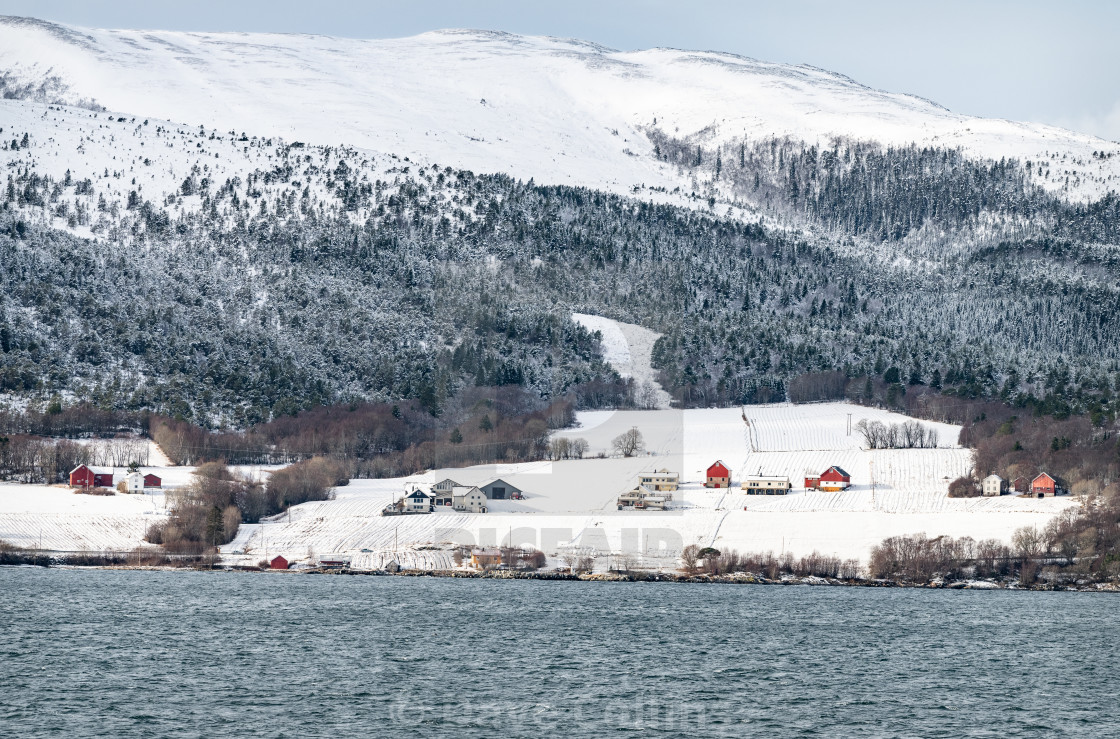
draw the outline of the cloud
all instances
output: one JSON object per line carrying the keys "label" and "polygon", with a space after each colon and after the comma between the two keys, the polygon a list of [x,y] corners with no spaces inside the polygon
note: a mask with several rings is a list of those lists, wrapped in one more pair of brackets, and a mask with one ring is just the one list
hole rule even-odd
{"label": "cloud", "polygon": [[1112,105],[1110,109],[1102,113],[1092,113],[1069,116],[1059,116],[1052,122],[1056,125],[1076,131],[1091,134],[1120,144],[1120,100],[1116,100]]}

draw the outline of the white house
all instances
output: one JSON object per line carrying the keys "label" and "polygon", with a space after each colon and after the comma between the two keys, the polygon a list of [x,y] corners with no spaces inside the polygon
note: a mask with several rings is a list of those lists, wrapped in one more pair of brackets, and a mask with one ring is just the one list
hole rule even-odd
{"label": "white house", "polygon": [[404,498],[403,513],[430,513],[432,509],[432,499],[428,494],[419,489],[415,489]]}
{"label": "white house", "polygon": [[664,510],[673,498],[672,493],[667,491],[663,492],[653,490],[643,485],[639,486],[619,496],[617,500],[617,506],[619,510],[629,507],[639,510]]}
{"label": "white house", "polygon": [[658,492],[677,491],[679,482],[679,475],[664,469],[651,472],[640,473],[639,478],[639,485],[646,488],[651,491]]}
{"label": "white house", "polygon": [[993,497],[1003,495],[1007,490],[1007,481],[995,474],[991,474],[982,480],[982,491],[984,496]]}
{"label": "white house", "polygon": [[457,486],[452,489],[453,499],[453,510],[462,512],[483,513],[487,513],[487,499],[484,493],[476,486]]}
{"label": "white house", "polygon": [[757,475],[748,477],[742,481],[741,488],[748,494],[787,494],[792,486],[788,477],[766,476]]}
{"label": "white house", "polygon": [[132,472],[127,473],[118,485],[123,485],[123,492],[134,494],[143,494],[145,487],[145,475],[137,470]]}

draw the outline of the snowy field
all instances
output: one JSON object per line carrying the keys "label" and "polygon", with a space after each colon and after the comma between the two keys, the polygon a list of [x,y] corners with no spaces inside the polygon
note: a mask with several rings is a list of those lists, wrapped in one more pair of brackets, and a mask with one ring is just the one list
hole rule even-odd
{"label": "snowy field", "polygon": [[[236,539],[222,549],[229,563],[254,563],[280,553],[297,562],[310,562],[322,554],[347,553],[356,567],[377,568],[394,559],[406,568],[452,567],[451,544],[490,545],[510,543],[535,547],[555,557],[597,553],[600,569],[625,560],[628,565],[675,570],[680,550],[689,544],[739,550],[829,554],[866,561],[870,548],[886,536],[913,533],[1007,539],[1019,526],[1044,525],[1054,514],[1076,503],[1072,498],[1028,499],[1015,497],[948,499],[947,483],[971,469],[970,451],[956,445],[958,427],[938,424],[942,448],[868,451],[860,448],[858,435],[847,433],[848,417],[895,423],[909,420],[904,416],[842,403],[782,404],[726,409],[590,412],[578,414],[579,426],[561,433],[589,441],[589,459],[438,470],[408,478],[354,481],[336,490],[334,500],[304,504],[263,524],[243,525]],[[22,546],[64,551],[132,548],[139,545],[147,526],[165,515],[165,495],[84,496],[61,486],[1,484],[0,489],[0,539]],[[498,476],[525,491],[525,500],[492,501],[487,515],[440,510],[430,515],[383,517],[379,513],[412,483],[430,484],[449,477],[466,484],[482,484]],[[617,511],[615,497],[634,486],[639,472],[663,468],[681,472],[683,484],[666,512]],[[853,488],[836,494],[802,489],[804,471],[822,471],[835,463],[852,474]],[[796,487],[786,496],[747,496],[737,487],[743,473],[789,476]],[[608,451],[613,437],[632,427],[640,429],[648,445],[644,453],[631,458],[593,458]],[[703,488],[704,469],[718,458],[731,467],[735,486],[728,491]],[[191,467],[153,467],[169,491],[190,481]],[[270,468],[239,468],[243,473],[264,477]]]}
{"label": "snowy field", "polygon": [[[935,449],[863,451],[847,432],[847,415],[898,424],[908,417],[841,403],[801,405],[782,404],[731,409],[594,412],[579,414],[580,427],[562,434],[588,439],[592,454],[608,449],[610,438],[636,426],[648,441],[647,453],[630,459],[610,458],[445,470],[398,480],[357,480],[338,490],[336,500],[305,504],[272,522],[243,529],[237,540],[225,548],[232,561],[254,561],[279,553],[303,561],[325,553],[349,553],[355,567],[377,567],[396,558],[404,567],[444,567],[450,562],[449,544],[513,544],[537,547],[551,555],[598,551],[601,566],[625,557],[631,565],[674,569],[681,547],[691,544],[743,551],[791,552],[800,556],[814,551],[866,561],[871,547],[887,536],[914,533],[1008,539],[1019,526],[1044,525],[1053,515],[1077,502],[1068,498],[1040,500],[1015,497],[948,499],[948,481],[970,471],[970,452],[956,445],[958,427],[938,425],[943,447]],[[487,515],[440,511],[430,515],[382,517],[379,512],[412,482],[431,483],[447,477],[475,485],[499,476],[526,492],[524,501],[494,501]],[[682,472],[684,484],[671,511],[660,512],[617,511],[614,498],[634,485],[637,472],[661,468]],[[791,477],[796,487],[788,496],[747,496],[736,486],[744,470]],[[803,490],[800,482],[806,468],[821,472],[833,463],[843,466],[853,476],[853,488],[840,494]],[[732,467],[736,487],[728,491],[702,488],[703,470],[718,457]]]}
{"label": "snowy field", "polygon": [[[144,466],[142,471],[160,476],[163,483],[163,491],[139,495],[115,493],[105,496],[79,493],[64,485],[32,485],[0,483],[0,540],[23,547],[60,551],[79,551],[126,550],[141,546],[151,546],[142,541],[148,526],[166,515],[168,493],[191,482],[194,467],[162,466]],[[259,466],[231,466],[238,473],[260,479],[277,467]],[[115,480],[119,481],[127,471],[123,468],[115,468]]]}

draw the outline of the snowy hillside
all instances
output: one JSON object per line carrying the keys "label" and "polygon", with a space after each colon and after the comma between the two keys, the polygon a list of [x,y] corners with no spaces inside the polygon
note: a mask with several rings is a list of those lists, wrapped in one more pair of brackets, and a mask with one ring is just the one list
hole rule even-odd
{"label": "snowy hillside", "polygon": [[[1076,502],[1070,498],[1030,499],[1016,497],[951,499],[946,496],[949,479],[968,473],[972,452],[955,444],[959,428],[937,423],[944,447],[933,449],[864,451],[847,431],[847,415],[890,423],[907,420],[904,416],[846,404],[783,405],[747,408],[749,427],[741,409],[583,413],[580,426],[563,434],[588,439],[592,454],[606,450],[613,435],[633,426],[643,431],[649,453],[631,458],[593,459],[440,470],[408,479],[355,481],[337,491],[337,500],[304,504],[271,522],[247,528],[222,551],[255,562],[267,551],[305,559],[309,550],[315,553],[348,552],[357,567],[375,568],[395,558],[406,567],[449,567],[448,542],[485,545],[506,542],[537,547],[550,554],[597,549],[606,556],[634,555],[647,545],[646,565],[674,569],[681,545],[698,544],[747,552],[790,551],[798,555],[820,552],[865,561],[872,547],[888,536],[913,533],[1007,539],[1021,526],[1041,525]],[[430,484],[448,477],[465,484],[482,484],[498,476],[525,491],[525,500],[492,501],[487,515],[440,510],[429,516],[382,517],[379,512],[411,483]],[[670,511],[655,513],[616,510],[615,497],[633,486],[637,473],[664,467],[681,473],[683,484]],[[805,469],[822,471],[832,464],[842,465],[853,475],[853,489],[840,493],[808,492],[799,486]],[[787,496],[748,496],[737,487],[744,472],[761,469],[766,474],[791,476],[796,488]],[[735,486],[728,491],[702,487],[705,467],[719,457],[732,467]],[[768,451],[751,450],[753,433],[771,445]]]}
{"label": "snowy hillside", "polygon": [[975,157],[1046,161],[1047,169],[1034,168],[1037,182],[1072,199],[1091,199],[1116,188],[1120,180],[1120,158],[1098,158],[1095,153],[1120,151],[1120,145],[1044,125],[975,118],[956,114],[920,98],[869,89],[843,76],[810,67],[767,63],[727,54],[660,49],[620,52],[579,41],[476,31],[440,31],[405,39],[359,40],[297,35],[100,30],[69,27],[28,19],[0,19],[0,93],[5,97],[99,108],[133,117],[150,116],[191,125],[326,144],[344,144],[486,172],[502,172],[547,183],[584,185],[619,193],[638,192],[651,199],[667,199],[677,186],[686,193],[705,188],[655,156],[649,134],[655,131],[711,149],[735,141],[788,137],[814,144],[840,137],[964,150]]}

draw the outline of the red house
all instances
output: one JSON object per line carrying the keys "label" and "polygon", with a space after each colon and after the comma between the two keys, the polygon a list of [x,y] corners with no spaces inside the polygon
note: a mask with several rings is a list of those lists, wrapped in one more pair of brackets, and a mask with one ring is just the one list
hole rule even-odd
{"label": "red house", "polygon": [[277,570],[287,570],[289,567],[289,563],[287,559],[278,555],[270,561],[270,569]]}
{"label": "red house", "polygon": [[1055,479],[1046,473],[1042,473],[1032,480],[1031,487],[1032,494],[1040,498],[1054,496],[1056,492],[1057,487]]}
{"label": "red house", "polygon": [[144,475],[144,488],[162,488],[162,482],[161,478],[153,474],[149,473]]}
{"label": "red house", "polygon": [[113,484],[113,473],[111,470],[95,469],[83,464],[76,467],[69,474],[69,486],[81,488],[102,487],[112,488]]}
{"label": "red house", "polygon": [[804,487],[807,489],[819,489],[821,479],[819,474],[806,474],[804,481]]}
{"label": "red house", "polygon": [[841,468],[834,465],[819,476],[819,489],[827,491],[838,491],[846,489],[851,485],[851,475]]}
{"label": "red house", "polygon": [[705,487],[714,488],[730,488],[730,471],[722,461],[718,461],[707,469]]}

